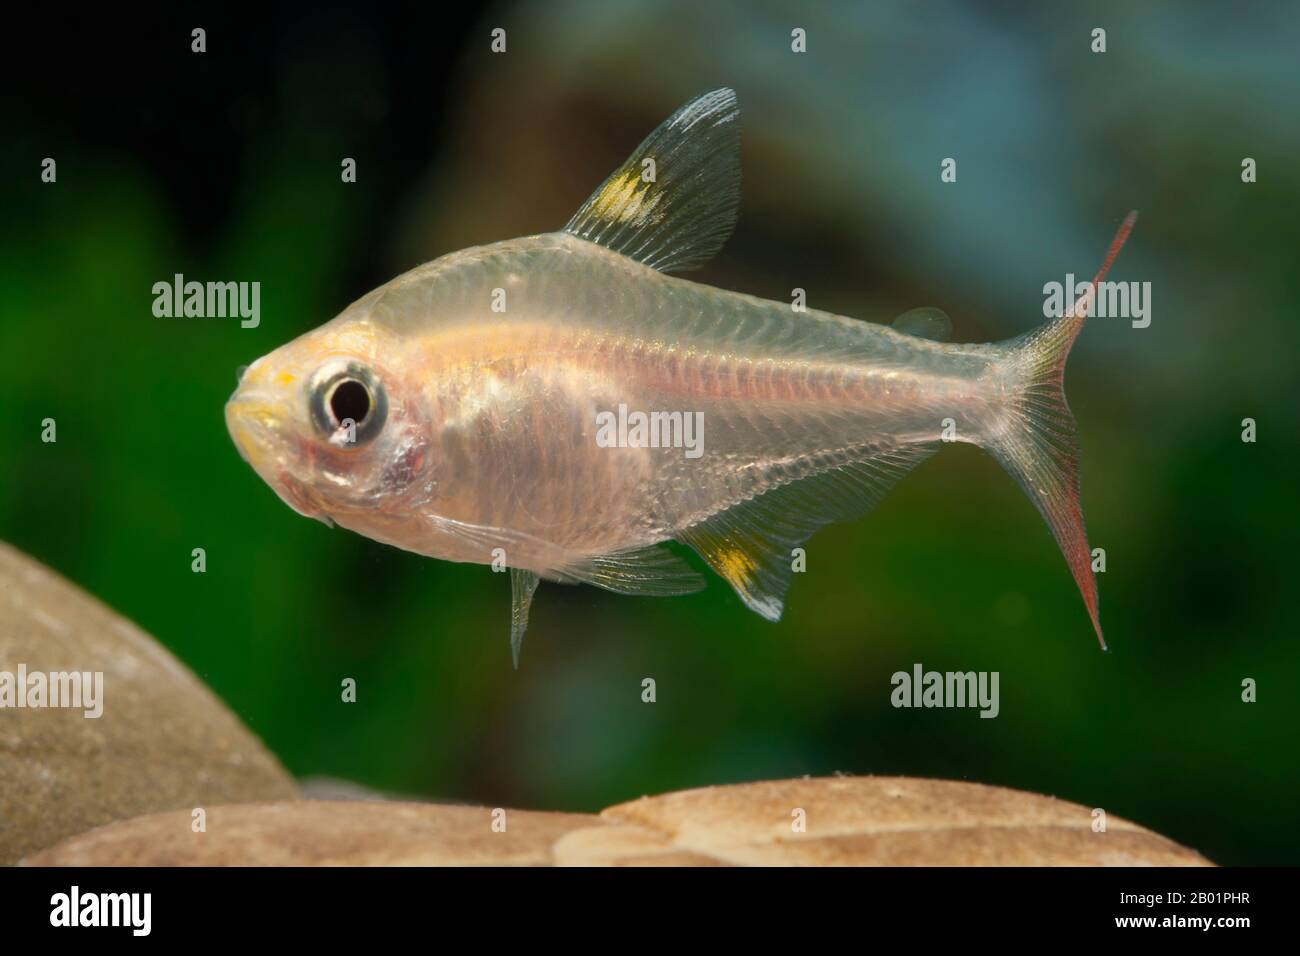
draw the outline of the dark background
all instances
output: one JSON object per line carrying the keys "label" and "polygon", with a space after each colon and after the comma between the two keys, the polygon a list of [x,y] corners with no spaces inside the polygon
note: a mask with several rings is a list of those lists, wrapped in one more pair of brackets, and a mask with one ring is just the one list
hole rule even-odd
{"label": "dark background", "polygon": [[[391,793],[547,809],[590,810],[638,795],[713,783],[836,772],[943,776],[1047,792],[1141,822],[1224,863],[1297,863],[1296,443],[1298,18],[1291,5],[1023,5],[602,3],[593,1],[385,12],[374,7],[90,15],[51,9],[6,28],[0,210],[0,537],[35,555],[153,633],[210,684],[298,776],[341,778]],[[657,123],[694,93],[732,84],[745,110],[743,213],[736,235],[698,280],[782,300],[799,285],[815,306],[883,323],[919,304],[948,310],[962,341],[1005,339],[1042,322],[1042,283],[1091,273],[1127,209],[1142,217],[1111,278],[1153,282],[1153,326],[1092,320],[1070,360],[1068,390],[1084,444],[1083,499],[1093,545],[1108,550],[1100,604],[1112,653],[1100,654],[1068,571],[1036,512],[992,461],[969,447],[945,448],[863,520],[819,532],[778,626],[759,620],[716,578],[702,595],[657,601],[544,584],[535,603],[521,671],[509,668],[507,577],[402,553],[293,515],[237,456],[221,418],[238,367],[321,322],[397,272],[462,246],[555,228]],[[931,670],[999,670],[1002,714],[890,708],[890,674],[919,662]],[[262,325],[242,330],[235,319],[155,319],[151,286],[179,271],[190,279],[262,282]],[[808,29],[808,54],[790,53],[790,27]],[[939,160],[958,158],[958,183],[939,183]],[[1108,53],[1088,52],[1092,27],[1108,28]],[[505,27],[509,53],[490,55],[488,32]],[[208,53],[190,53],[191,27],[207,28]],[[57,158],[58,184],[39,182],[43,157]],[[1242,157],[1258,160],[1259,183],[1240,182]],[[340,183],[342,157],[358,160],[358,183]],[[358,703],[340,703],[342,678],[358,680]],[[58,420],[58,443],[40,442],[42,418]],[[657,679],[658,703],[640,702],[642,678]],[[1240,441],[1242,418],[1258,420],[1259,442]],[[1259,702],[1241,703],[1242,679],[1258,681]],[[207,573],[190,572],[193,547],[207,549]]]}

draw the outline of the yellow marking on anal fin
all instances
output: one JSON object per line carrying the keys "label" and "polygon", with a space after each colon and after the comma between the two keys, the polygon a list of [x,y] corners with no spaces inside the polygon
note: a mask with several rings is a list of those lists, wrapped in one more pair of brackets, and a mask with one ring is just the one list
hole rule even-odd
{"label": "yellow marking on anal fin", "polygon": [[743,548],[738,547],[718,548],[712,555],[716,572],[734,587],[748,591],[746,584],[756,567],[754,560]]}

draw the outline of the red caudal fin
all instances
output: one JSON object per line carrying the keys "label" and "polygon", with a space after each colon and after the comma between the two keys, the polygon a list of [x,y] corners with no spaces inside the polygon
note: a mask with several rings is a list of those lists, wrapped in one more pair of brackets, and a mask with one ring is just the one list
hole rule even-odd
{"label": "red caudal fin", "polygon": [[1064,393],[1064,367],[1070,350],[1096,298],[1097,284],[1103,279],[1135,224],[1136,212],[1131,212],[1121,225],[1091,286],[1062,317],[1053,319],[1033,331],[1003,344],[1010,380],[1019,387],[1010,409],[1010,420],[986,446],[1024,490],[1048,524],[1078,586],[1102,649],[1106,646],[1099,618],[1098,595],[1081,507],[1077,427]]}

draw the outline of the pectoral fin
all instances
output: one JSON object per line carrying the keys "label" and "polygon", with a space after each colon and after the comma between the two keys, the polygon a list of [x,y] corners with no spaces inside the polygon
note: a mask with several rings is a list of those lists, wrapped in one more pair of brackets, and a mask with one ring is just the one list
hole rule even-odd
{"label": "pectoral fin", "polygon": [[527,626],[531,602],[539,582],[539,577],[536,573],[526,570],[510,568],[512,591],[511,639],[512,658],[515,669],[518,669],[521,646]]}

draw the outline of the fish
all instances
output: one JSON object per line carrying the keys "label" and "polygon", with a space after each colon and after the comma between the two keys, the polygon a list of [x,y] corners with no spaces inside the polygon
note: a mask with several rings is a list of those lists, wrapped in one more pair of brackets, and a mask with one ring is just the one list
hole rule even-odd
{"label": "fish", "polygon": [[735,91],[724,87],[699,95],[672,114],[596,189],[562,230],[458,250],[406,272],[358,299],[331,320],[256,360],[245,369],[224,411],[232,441],[257,474],[296,512],[423,556],[510,570],[512,600],[509,643],[516,668],[538,582],[581,583],[628,595],[671,596],[700,590],[706,580],[669,542],[685,545],[732,588],[742,603],[771,622],[780,619],[800,548],[821,526],[862,516],[902,477],[950,440],[971,443],[989,452],[1021,486],[1049,527],[1071,571],[1102,649],[1106,649],[1080,498],[1078,432],[1064,394],[1064,365],[1101,282],[1134,226],[1136,212],[1124,219],[1094,279],[1069,309],[1015,339],[985,344],[951,344],[951,321],[941,309],[914,308],[887,326],[699,284],[675,275],[711,260],[733,231],[740,205],[740,109]]}

